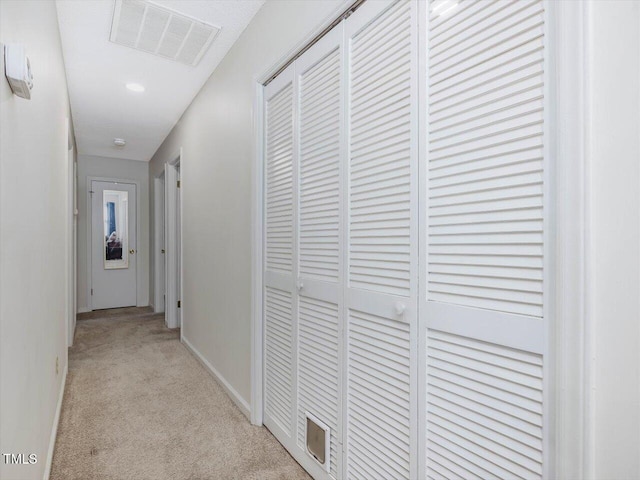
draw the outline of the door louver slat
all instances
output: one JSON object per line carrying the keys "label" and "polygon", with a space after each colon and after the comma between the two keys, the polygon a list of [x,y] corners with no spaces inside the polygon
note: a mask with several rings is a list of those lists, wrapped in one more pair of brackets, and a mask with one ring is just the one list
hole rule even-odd
{"label": "door louver slat", "polygon": [[[333,51],[300,77],[300,238],[300,276],[337,283],[339,271],[339,234],[340,212],[339,164],[340,156],[340,57],[338,49]],[[322,132],[322,137],[318,140],[318,132]],[[318,245],[322,245],[322,251],[317,250]]]}
{"label": "door louver slat", "polygon": [[[409,435],[408,428],[410,415],[409,406],[409,325],[373,315],[351,310],[349,321],[350,332],[348,362],[350,395],[348,400],[349,430],[348,440],[349,456],[348,474],[350,478],[409,478]],[[371,467],[365,467],[364,459],[376,464],[374,477],[368,477],[365,473]],[[379,339],[393,338],[394,343]],[[375,411],[383,414],[372,415]]]}
{"label": "door louver slat", "polygon": [[[411,5],[406,2],[398,2],[352,40],[351,108],[350,171],[350,216],[353,221],[349,233],[349,252],[351,260],[349,270],[350,286],[384,293],[409,296],[410,287],[410,186],[411,182],[409,146],[411,127],[411,104],[410,100],[411,74]],[[395,46],[389,51],[377,46],[391,37]],[[402,97],[399,103],[388,103],[399,99],[394,94]],[[389,178],[389,172],[393,172],[393,178]],[[372,155],[379,160],[372,161]]]}
{"label": "door louver slat", "polygon": [[289,84],[266,103],[266,175],[267,179],[266,198],[266,269],[286,273],[292,273],[293,237],[293,219],[292,214],[293,200],[292,177],[293,139],[293,86]]}
{"label": "door louver slat", "polygon": [[338,438],[338,393],[337,389],[339,375],[338,352],[338,306],[324,301],[301,296],[299,308],[299,348],[298,371],[299,378],[298,407],[298,443],[302,449],[306,449],[305,430],[306,421],[305,412],[310,412],[331,428],[330,462],[331,475],[337,479],[338,466],[337,462]]}
{"label": "door louver slat", "polygon": [[428,456],[436,462],[445,458],[454,464],[474,466],[477,475],[493,475],[504,478],[542,478],[542,359],[540,355],[515,350],[430,330],[428,344],[428,428],[434,439],[428,445]]}
{"label": "door louver slat", "polygon": [[[543,70],[541,54],[543,14],[542,1],[522,2],[488,8],[478,25],[491,25],[488,31],[476,32],[470,40],[466,29],[453,30],[445,43],[430,43],[430,82],[439,90],[429,97],[429,165],[428,200],[430,222],[429,233],[429,300],[438,301],[525,315],[542,316],[543,198]],[[494,66],[500,66],[499,76],[479,79],[468,73],[485,71]],[[508,39],[517,39],[517,48],[533,52],[522,58],[513,58]],[[481,258],[483,267],[469,267],[466,260],[471,256]],[[439,266],[444,263],[453,267],[444,274]],[[527,270],[504,267],[526,266]],[[505,76],[505,69],[515,73]]]}
{"label": "door louver slat", "polygon": [[292,360],[292,326],[291,322],[292,302],[291,294],[268,286],[265,290],[266,295],[265,304],[266,335],[265,368],[266,382],[268,386],[265,390],[265,412],[278,422],[285,431],[289,431],[291,426],[291,406],[292,387],[291,382]]}

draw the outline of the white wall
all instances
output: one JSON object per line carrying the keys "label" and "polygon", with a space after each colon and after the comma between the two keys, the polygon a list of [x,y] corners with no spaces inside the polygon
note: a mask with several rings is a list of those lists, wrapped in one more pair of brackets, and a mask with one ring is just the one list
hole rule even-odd
{"label": "white wall", "polygon": [[[69,217],[67,207],[69,180],[67,122],[69,115],[67,87],[54,2],[1,0],[0,5],[0,42],[19,42],[25,45],[34,71],[35,87],[30,101],[13,96],[4,75],[4,63],[0,67],[0,210],[0,453],[36,453],[39,462],[32,465],[6,465],[0,458],[0,478],[22,480],[41,479],[46,475],[48,454],[52,451],[57,408],[64,386],[64,377],[67,365],[66,304],[69,297],[67,289],[67,254]],[[56,357],[59,364],[56,373]]]}
{"label": "white wall", "polygon": [[595,479],[640,479],[640,3],[635,1],[591,2],[590,47],[593,53],[590,58],[591,118],[587,133],[590,144],[591,209],[591,291],[589,297],[593,322],[592,353],[593,359],[592,450],[589,454]]}
{"label": "white wall", "polygon": [[88,215],[89,217],[87,177],[100,177],[136,181],[140,183],[140,190],[138,194],[139,228],[137,232],[137,306],[149,306],[149,167],[148,162],[99,157],[86,155],[78,155],[78,229],[77,290],[78,312],[88,311],[88,287],[90,280],[88,269]]}
{"label": "white wall", "polygon": [[273,0],[265,3],[198,95],[151,160],[150,178],[159,175],[164,166],[182,146],[181,179],[183,206],[183,263],[185,272],[182,299],[184,336],[239,394],[248,404],[250,399],[251,317],[251,207],[253,164],[252,149],[254,142],[252,126],[255,78],[263,73],[300,42],[342,4],[340,0],[286,1]]}

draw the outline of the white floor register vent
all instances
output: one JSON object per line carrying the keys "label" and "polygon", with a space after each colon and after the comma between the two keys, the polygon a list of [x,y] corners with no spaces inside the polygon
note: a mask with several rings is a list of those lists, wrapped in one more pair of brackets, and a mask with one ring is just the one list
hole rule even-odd
{"label": "white floor register vent", "polygon": [[196,66],[208,49],[220,31],[220,28],[203,22],[147,1],[139,0],[116,0],[110,38],[111,42],[126,46],[192,66]]}
{"label": "white floor register vent", "polygon": [[310,413],[305,412],[306,420],[306,444],[307,452],[322,466],[325,471],[330,472],[330,431],[329,427],[320,421]]}

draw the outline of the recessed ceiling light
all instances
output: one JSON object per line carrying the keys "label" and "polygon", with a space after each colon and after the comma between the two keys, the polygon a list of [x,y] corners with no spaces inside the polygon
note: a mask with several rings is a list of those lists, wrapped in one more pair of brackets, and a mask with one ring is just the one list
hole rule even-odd
{"label": "recessed ceiling light", "polygon": [[119,147],[121,147],[125,146],[126,142],[124,139],[120,138],[114,138],[114,144]]}
{"label": "recessed ceiling light", "polygon": [[126,83],[127,90],[128,89],[135,92],[143,92],[145,91],[145,87],[140,84],[136,83],[128,83],[127,85]]}

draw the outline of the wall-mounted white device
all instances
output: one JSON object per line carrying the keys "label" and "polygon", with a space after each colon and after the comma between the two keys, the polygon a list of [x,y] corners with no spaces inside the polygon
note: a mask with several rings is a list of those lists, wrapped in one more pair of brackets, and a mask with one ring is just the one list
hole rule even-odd
{"label": "wall-mounted white device", "polygon": [[13,93],[20,97],[27,99],[31,99],[31,90],[33,87],[33,77],[29,60],[26,56],[24,46],[20,44],[7,44],[4,46],[5,66],[5,74]]}

